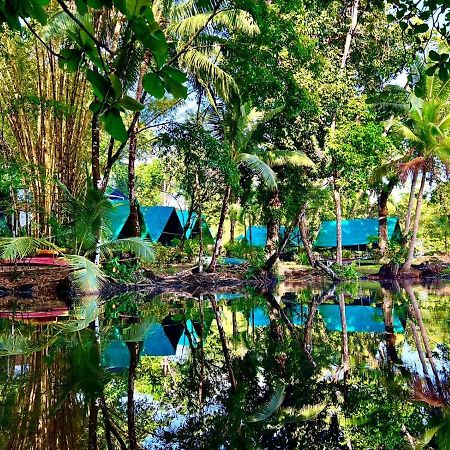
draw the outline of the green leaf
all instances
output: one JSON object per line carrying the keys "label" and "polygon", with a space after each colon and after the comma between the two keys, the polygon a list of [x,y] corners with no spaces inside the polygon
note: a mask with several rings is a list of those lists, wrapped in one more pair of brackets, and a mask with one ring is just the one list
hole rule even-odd
{"label": "green leaf", "polygon": [[433,61],[439,61],[440,59],[440,54],[434,50],[430,50],[428,54],[429,59]]}
{"label": "green leaf", "polygon": [[101,103],[99,102],[94,100],[89,106],[89,110],[94,113],[98,113],[100,111],[101,107]]}
{"label": "green leaf", "polygon": [[123,94],[122,85],[120,78],[114,73],[113,72],[110,76],[111,83],[114,91],[114,95],[115,99],[119,99],[122,95]]}
{"label": "green leaf", "polygon": [[447,67],[445,66],[440,66],[439,68],[438,75],[439,79],[443,82],[446,82],[449,78],[449,71]]}
{"label": "green leaf", "polygon": [[101,119],[104,124],[105,130],[109,135],[118,141],[123,142],[127,141],[128,135],[126,129],[119,111],[115,108],[111,108],[102,115]]}
{"label": "green leaf", "polygon": [[144,107],[144,105],[138,101],[127,95],[124,95],[120,101],[119,100],[119,105],[123,107],[125,109],[131,111],[141,111]]}
{"label": "green leaf", "polygon": [[86,75],[86,76],[92,87],[95,94],[100,100],[104,99],[108,92],[110,85],[109,81],[103,76],[97,72],[93,71],[92,69],[88,69]]}
{"label": "green leaf", "polygon": [[168,75],[177,82],[180,83],[185,83],[187,80],[185,73],[184,73],[178,69],[174,68],[175,67],[166,66],[162,71],[163,73]]}
{"label": "green leaf", "polygon": [[415,34],[419,34],[427,32],[429,29],[429,28],[428,24],[424,23],[421,24],[412,26]]}
{"label": "green leaf", "polygon": [[88,10],[87,1],[88,0],[76,0],[75,2],[77,9],[78,13],[82,16],[86,14]]}
{"label": "green leaf", "polygon": [[173,79],[172,77],[167,74],[164,74],[164,85],[168,92],[170,92],[175,99],[186,99],[187,97],[187,87]]}
{"label": "green leaf", "polygon": [[143,76],[143,86],[146,92],[154,97],[158,99],[163,98],[165,90],[164,88],[164,84],[160,77],[155,73],[149,73]]}
{"label": "green leaf", "polygon": [[82,58],[82,52],[77,49],[62,49],[60,53],[62,57],[58,61],[59,66],[67,71],[67,72],[72,73],[77,71],[81,62]]}
{"label": "green leaf", "polygon": [[127,15],[126,0],[114,0],[113,3],[115,8],[119,10],[122,14]]}

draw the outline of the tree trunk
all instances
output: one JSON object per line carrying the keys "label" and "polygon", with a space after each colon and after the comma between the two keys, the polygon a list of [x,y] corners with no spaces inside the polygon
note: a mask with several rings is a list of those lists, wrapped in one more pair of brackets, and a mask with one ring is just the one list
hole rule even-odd
{"label": "tree trunk", "polygon": [[276,253],[279,239],[280,219],[279,215],[281,206],[278,189],[275,189],[271,192],[268,204],[269,210],[269,219],[267,223],[267,231],[266,250],[267,258],[269,259]]}
{"label": "tree trunk", "polygon": [[381,256],[385,256],[388,244],[388,229],[387,225],[388,213],[389,213],[387,205],[388,199],[395,185],[394,181],[390,179],[388,185],[384,186],[378,197],[378,215],[379,219],[378,238],[378,244]]}
{"label": "tree trunk", "polygon": [[211,303],[215,316],[218,329],[223,351],[224,355],[225,363],[227,369],[232,390],[236,391],[237,386],[231,362],[231,359],[228,347],[224,330],[218,307],[215,296],[211,296]]}
{"label": "tree trunk", "polygon": [[203,273],[203,258],[204,252],[203,233],[202,200],[202,198],[200,194],[200,187],[198,177],[198,175],[196,179],[197,183],[198,191],[199,195],[198,202],[198,210],[199,232],[199,244],[198,265],[198,269],[199,273]]}
{"label": "tree trunk", "polygon": [[314,256],[311,242],[310,242],[306,219],[306,210],[307,204],[305,204],[299,217],[299,226],[300,234],[303,244],[306,253],[311,267],[320,269],[334,280],[337,282],[338,278],[332,269],[328,267]]}
{"label": "tree trunk", "polygon": [[98,416],[99,405],[97,399],[93,399],[90,403],[89,414],[89,418],[88,441],[88,450],[98,450],[97,434]]}
{"label": "tree trunk", "polygon": [[99,117],[98,113],[94,113],[92,117],[92,135],[91,150],[92,178],[93,184],[95,188],[100,189],[101,176],[100,175],[100,128]]}
{"label": "tree trunk", "polygon": [[212,257],[211,262],[208,268],[209,273],[215,272],[218,258],[220,254],[222,246],[222,242],[224,231],[224,225],[228,209],[231,192],[231,187],[226,185],[226,188],[223,200],[220,218],[219,219],[218,229],[216,239],[214,250]]}
{"label": "tree trunk", "polygon": [[230,242],[233,243],[234,243],[235,239],[235,235],[236,219],[232,218],[234,219],[230,219]]}
{"label": "tree trunk", "polygon": [[345,309],[345,301],[344,294],[338,294],[339,306],[341,319],[342,333],[342,368],[345,375],[348,371],[350,366],[349,361],[348,337],[346,318]]}
{"label": "tree trunk", "polygon": [[418,172],[419,171],[415,170],[412,178],[410,192],[409,199],[405,221],[405,225],[404,232],[405,242],[407,242],[407,236],[410,230],[411,221],[413,206],[414,208],[415,193],[417,182],[418,176]]}
{"label": "tree trunk", "polygon": [[382,306],[384,319],[385,330],[386,344],[387,358],[388,362],[397,363],[399,362],[399,360],[395,345],[396,339],[394,331],[393,314],[393,300],[391,292],[383,289],[383,302]]}
{"label": "tree trunk", "polygon": [[409,270],[411,267],[414,258],[414,254],[416,245],[417,237],[419,226],[422,207],[423,196],[424,188],[426,180],[426,172],[427,171],[423,170],[422,175],[421,182],[418,194],[413,228],[411,239],[409,246],[408,256],[403,266],[402,265],[402,270]]}
{"label": "tree trunk", "polygon": [[[129,150],[128,173],[129,194],[130,206],[130,232],[133,237],[139,237],[141,232],[139,216],[139,206],[136,194],[136,182],[135,167],[137,147],[137,134],[139,127],[139,120],[136,120],[132,128],[130,136]],[[140,69],[135,96],[136,101],[140,101],[143,91],[142,81],[147,69],[148,55],[146,55]]]}
{"label": "tree trunk", "polygon": [[135,387],[136,371],[138,364],[140,347],[139,343],[132,342],[128,342],[127,345],[130,352],[130,362],[128,376],[127,401],[127,422],[128,430],[129,450],[135,450],[138,448],[137,443],[135,421],[135,408],[134,397]]}
{"label": "tree trunk", "polygon": [[336,224],[336,264],[342,264],[343,260],[342,255],[342,211],[340,189],[337,183],[337,176],[336,173],[333,177],[333,194],[335,206]]}

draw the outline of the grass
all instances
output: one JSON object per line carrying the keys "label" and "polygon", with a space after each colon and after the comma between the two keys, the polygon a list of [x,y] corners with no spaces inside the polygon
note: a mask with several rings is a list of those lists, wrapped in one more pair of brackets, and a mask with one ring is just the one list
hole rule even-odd
{"label": "grass", "polygon": [[370,264],[372,265],[367,265],[357,266],[357,271],[362,275],[368,275],[377,274],[379,271],[381,267],[381,264]]}

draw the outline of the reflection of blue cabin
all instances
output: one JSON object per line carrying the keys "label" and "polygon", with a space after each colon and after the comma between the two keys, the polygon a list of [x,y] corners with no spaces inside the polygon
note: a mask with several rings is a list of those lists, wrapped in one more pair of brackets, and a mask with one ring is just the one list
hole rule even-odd
{"label": "reflection of blue cabin", "polygon": [[[377,307],[354,305],[345,306],[345,313],[348,332],[367,332],[380,333],[385,332],[385,328],[383,312],[381,308]],[[339,305],[335,304],[323,304],[318,307],[319,312],[325,323],[327,330],[332,331],[342,331],[342,325]],[[395,333],[403,333],[404,329],[397,314],[393,312],[393,324]]]}
{"label": "reflection of blue cabin", "polygon": [[[186,321],[186,326],[181,322],[175,322],[169,316],[160,323],[152,323],[146,330],[141,349],[140,356],[172,356],[176,354],[177,346],[190,347],[189,338],[189,334],[194,348],[198,346],[200,332],[198,328],[200,325],[189,320]],[[129,368],[130,360],[130,354],[126,343],[120,340],[114,340],[108,344],[102,354],[102,365],[108,370],[114,372],[119,372]],[[205,322],[205,335],[209,323]]]}
{"label": "reflection of blue cabin", "polygon": [[[259,247],[265,247],[267,240],[267,227],[263,226],[251,226],[246,229],[245,236],[241,235],[237,237],[237,240],[242,240],[245,238],[249,245]],[[287,247],[297,247],[302,246],[302,242],[300,236],[298,228],[295,228],[292,232]],[[283,237],[286,229],[284,226],[280,226],[280,238]]]}
{"label": "reflection of blue cabin", "polygon": [[270,321],[268,316],[264,309],[260,307],[254,307],[250,313],[249,318],[250,325],[253,327],[264,327],[269,325]]}

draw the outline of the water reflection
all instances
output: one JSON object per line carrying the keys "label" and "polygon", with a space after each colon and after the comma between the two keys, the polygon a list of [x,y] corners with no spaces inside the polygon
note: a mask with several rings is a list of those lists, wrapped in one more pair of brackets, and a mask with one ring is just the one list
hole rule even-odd
{"label": "water reflection", "polygon": [[293,290],[281,285],[276,292],[264,295],[248,291],[239,293],[190,295],[167,294],[155,297],[138,294],[125,294],[109,300],[89,298],[78,301],[70,311],[56,301],[42,309],[32,311],[13,301],[2,305],[0,324],[0,448],[10,449],[85,448],[95,449],[180,448],[226,448],[397,449],[422,443],[430,448],[449,448],[449,314],[450,284],[430,287],[387,285],[364,283],[311,287]]}

